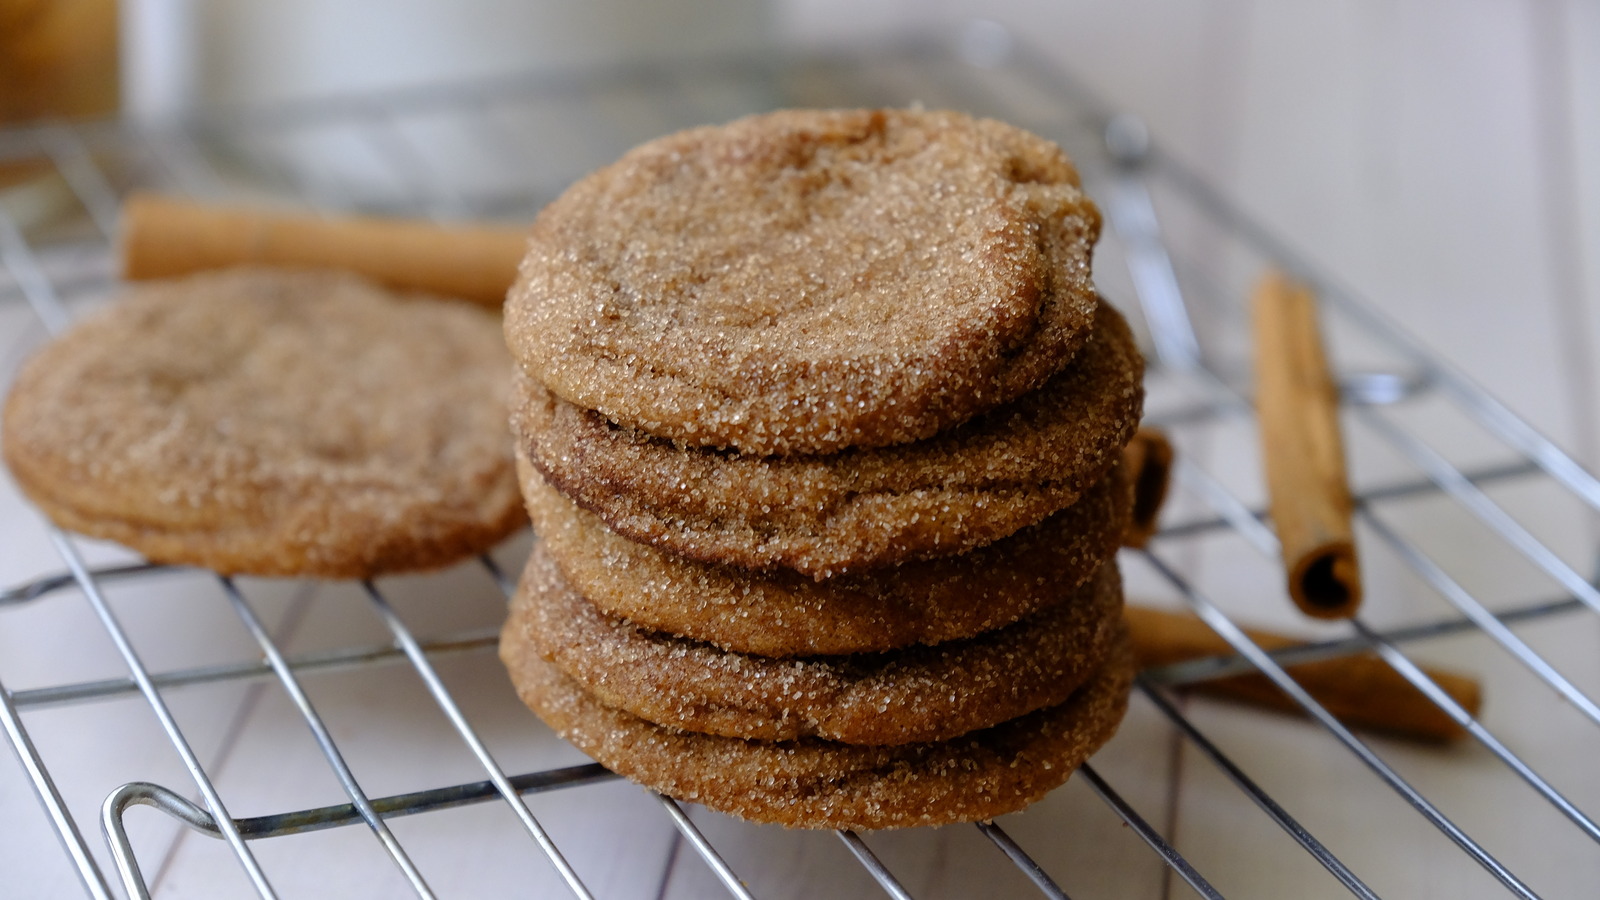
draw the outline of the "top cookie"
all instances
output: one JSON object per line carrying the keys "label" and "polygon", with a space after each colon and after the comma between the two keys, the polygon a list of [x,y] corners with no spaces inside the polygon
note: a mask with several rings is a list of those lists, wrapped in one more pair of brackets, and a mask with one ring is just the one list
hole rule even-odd
{"label": "top cookie", "polygon": [[689,445],[737,449],[750,454],[813,454],[921,440],[1036,388],[1065,365],[1088,336],[1097,300],[1090,280],[1090,256],[1101,222],[1066,155],[1052,143],[1015,127],[950,112],[876,111],[782,111],[674,134],[643,145],[574,185],[540,214],[505,310],[505,338],[524,369],[560,397],[630,427]]}
{"label": "top cookie", "polygon": [[154,561],[190,564],[230,573],[356,577],[443,565],[488,548],[524,522],[503,407],[512,368],[493,315],[466,304],[397,296],[355,277],[335,273],[245,269],[144,284],[43,349],[22,369],[4,408],[4,456],[20,487],[61,527],[126,544]]}

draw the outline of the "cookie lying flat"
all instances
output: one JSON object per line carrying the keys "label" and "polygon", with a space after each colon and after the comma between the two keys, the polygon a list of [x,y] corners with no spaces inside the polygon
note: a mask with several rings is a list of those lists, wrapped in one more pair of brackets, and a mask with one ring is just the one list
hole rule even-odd
{"label": "cookie lying flat", "polygon": [[849,744],[892,745],[948,739],[1062,702],[1103,662],[1121,622],[1121,584],[1114,561],[1062,602],[1008,626],[966,640],[867,654],[779,659],[727,652],[709,645],[650,632],[601,613],[569,586],[541,545],[533,552],[512,605],[510,629],[520,629],[512,639],[525,641],[600,702],[661,725],[717,735],[766,740],[818,737]]}
{"label": "cookie lying flat", "polygon": [[512,368],[494,316],[465,304],[399,297],[350,275],[247,268],[140,286],[38,352],[17,378],[4,410],[4,458],[25,493],[61,527],[125,544],[154,561],[196,565],[227,573],[353,577],[439,566],[487,549],[524,522],[502,405]]}
{"label": "cookie lying flat", "polygon": [[578,182],[540,214],[505,314],[506,339],[526,371],[565,400],[631,427],[689,445],[738,449],[753,454],[827,453],[853,446],[881,446],[923,439],[1036,388],[1067,362],[1086,337],[1096,303],[1088,266],[1101,223],[1068,158],[1055,144],[1009,125],[950,112],[787,110],[653,140]]}
{"label": "cookie lying flat", "polygon": [[774,657],[871,652],[965,638],[1008,624],[1064,599],[1115,553],[1133,498],[1120,464],[1068,508],[1016,534],[961,556],[909,562],[886,569],[820,581],[785,570],[757,573],[695,562],[622,538],[543,481],[519,451],[518,464],[524,497],[542,543],[573,587],[598,609],[651,630],[707,642],[731,651]]}
{"label": "cookie lying flat", "polygon": [[965,424],[917,443],[819,456],[763,457],[682,447],[608,422],[600,414],[567,403],[526,377],[518,377],[512,420],[519,443],[546,480],[623,536],[694,560],[754,569],[781,567],[819,578],[967,551],[1003,538],[1070,505],[1112,467],[1137,424],[1142,405],[1142,362],[1124,318],[1104,303],[1096,313],[1094,331],[1071,365],[1041,388]]}
{"label": "cookie lying flat", "polygon": [[1025,807],[1058,786],[1113,734],[1125,711],[1134,671],[1123,635],[1100,671],[1064,703],[949,741],[882,747],[849,745],[812,738],[778,742],[753,741],[687,732],[655,725],[630,714],[604,706],[544,660],[524,641],[503,638],[500,652],[522,700],[562,736],[609,769],[677,799],[694,802],[747,819],[806,828],[880,829],[987,820]]}

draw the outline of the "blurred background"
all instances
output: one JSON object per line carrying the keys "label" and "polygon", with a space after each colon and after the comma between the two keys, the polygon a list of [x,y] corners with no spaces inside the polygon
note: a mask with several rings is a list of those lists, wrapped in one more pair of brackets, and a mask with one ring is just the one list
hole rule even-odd
{"label": "blurred background", "polygon": [[943,34],[984,19],[1005,29],[972,31],[975,53],[998,52],[1012,39],[1054,62],[1112,106],[1139,115],[1164,149],[1366,296],[1379,299],[1427,343],[1468,368],[1593,468],[1600,460],[1599,380],[1593,358],[1600,318],[1600,5],[1581,0],[1342,0],[1332,3],[1268,3],[1257,0],[988,0],[766,0],[593,0],[584,3],[505,0],[281,0],[0,0],[0,119],[111,112],[162,120],[207,107],[236,108],[620,63],[634,64],[798,48],[866,47],[916,34]]}

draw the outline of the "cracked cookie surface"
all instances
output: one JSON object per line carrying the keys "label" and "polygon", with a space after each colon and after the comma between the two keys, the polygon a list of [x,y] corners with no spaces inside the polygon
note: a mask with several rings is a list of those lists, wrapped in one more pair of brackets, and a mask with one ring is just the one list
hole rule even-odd
{"label": "cracked cookie surface", "polygon": [[540,214],[505,310],[505,337],[524,370],[564,400],[648,433],[688,445],[736,449],[750,454],[813,454],[921,440],[1035,389],[1068,362],[1086,339],[1098,299],[1090,281],[1090,255],[1100,230],[1100,214],[1082,192],[1074,165],[1055,144],[1013,126],[951,112],[911,110],[786,110],[673,134],[643,145],[576,183]]}
{"label": "cracked cookie surface", "polygon": [[4,409],[4,459],[26,494],[61,527],[122,543],[154,561],[194,565],[223,572],[275,576],[370,577],[381,573],[441,566],[487,549],[525,522],[502,406],[512,369],[494,316],[467,304],[396,295],[353,276],[333,272],[238,269],[139,285],[35,354],[19,374]]}

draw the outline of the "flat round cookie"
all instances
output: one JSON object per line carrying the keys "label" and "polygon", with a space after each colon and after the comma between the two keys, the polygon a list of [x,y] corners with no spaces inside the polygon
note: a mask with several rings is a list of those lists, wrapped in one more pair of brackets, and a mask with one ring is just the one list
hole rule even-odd
{"label": "flat round cookie", "polygon": [[1142,362],[1125,320],[1107,304],[1099,306],[1092,335],[1071,364],[1043,387],[965,424],[912,444],[815,456],[766,457],[685,447],[609,422],[598,413],[568,404],[529,378],[518,376],[512,420],[519,443],[546,480],[625,537],[698,561],[755,569],[784,567],[817,578],[963,552],[994,542],[1071,505],[1110,469],[1136,427],[1142,407]]}
{"label": "flat round cookie", "polygon": [[518,465],[524,498],[542,543],[574,588],[599,610],[651,630],[709,643],[730,651],[773,657],[861,653],[965,638],[1006,625],[1064,599],[1111,557],[1119,546],[1133,497],[1121,463],[1070,506],[1037,525],[961,556],[909,562],[887,569],[818,580],[783,569],[759,573],[696,562],[620,537],[544,481],[519,450]]}
{"label": "flat round cookie", "polygon": [[576,183],[541,212],[505,312],[506,339],[524,369],[561,398],[631,427],[689,445],[737,449],[750,454],[813,454],[920,440],[1036,388],[1067,362],[1086,338],[1097,299],[1090,281],[1090,256],[1101,222],[1066,155],[1054,144],[1013,126],[951,112],[908,110],[787,111],[676,133],[648,143]]}
{"label": "flat round cookie", "polygon": [[1060,785],[1114,733],[1126,709],[1134,668],[1123,636],[1103,668],[1064,703],[949,741],[883,747],[849,745],[812,738],[778,742],[755,741],[694,733],[663,727],[599,703],[520,640],[502,640],[501,654],[521,699],[560,735],[612,771],[670,796],[751,820],[801,828],[880,829],[982,821],[1020,810]]}
{"label": "flat round cookie", "polygon": [[1010,625],[964,640],[876,653],[779,659],[725,651],[710,645],[647,631],[627,621],[604,615],[572,589],[541,545],[532,553],[511,608],[511,629],[602,703],[661,725],[723,736],[770,740],[818,737],[849,744],[892,745],[944,740],[1062,702],[1102,663],[1121,624],[1122,592],[1114,561],[1061,602]]}
{"label": "flat round cookie", "polygon": [[154,561],[201,566],[226,573],[344,578],[440,566],[485,550],[525,522],[503,413],[511,369],[495,316],[468,304],[394,295],[354,276],[329,272],[240,269],[139,286],[42,349],[20,372],[4,408],[4,458],[22,489],[58,526],[124,544]]}

